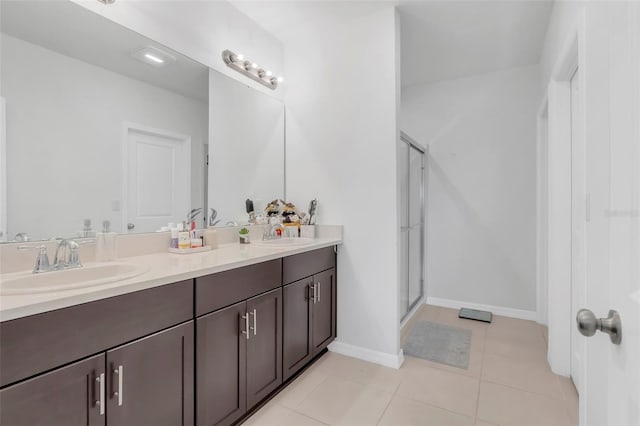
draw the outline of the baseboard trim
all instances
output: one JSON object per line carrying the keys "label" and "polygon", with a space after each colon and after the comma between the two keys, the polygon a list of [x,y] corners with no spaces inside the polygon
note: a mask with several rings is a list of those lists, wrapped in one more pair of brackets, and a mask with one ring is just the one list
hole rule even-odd
{"label": "baseboard trim", "polygon": [[480,310],[491,311],[493,314],[508,317],[526,320],[529,320],[537,322],[539,319],[536,311],[531,311],[511,308],[489,305],[446,299],[431,297],[427,297],[426,303],[432,305],[456,309],[463,307]]}
{"label": "baseboard trim", "polygon": [[395,355],[385,353],[357,346],[351,345],[343,342],[335,341],[328,346],[329,351],[354,358],[360,359],[366,361],[375,363],[389,368],[399,369],[404,361],[404,357],[402,349]]}

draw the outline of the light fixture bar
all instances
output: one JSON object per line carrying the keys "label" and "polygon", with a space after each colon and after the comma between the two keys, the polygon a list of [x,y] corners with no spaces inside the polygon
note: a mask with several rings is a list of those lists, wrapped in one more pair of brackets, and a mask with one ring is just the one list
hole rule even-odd
{"label": "light fixture bar", "polygon": [[266,71],[262,68],[258,66],[258,64],[247,59],[241,54],[236,54],[229,50],[224,50],[222,53],[223,60],[227,66],[254,80],[273,90],[277,88],[279,82],[283,82],[282,77],[276,77],[272,75],[271,71]]}

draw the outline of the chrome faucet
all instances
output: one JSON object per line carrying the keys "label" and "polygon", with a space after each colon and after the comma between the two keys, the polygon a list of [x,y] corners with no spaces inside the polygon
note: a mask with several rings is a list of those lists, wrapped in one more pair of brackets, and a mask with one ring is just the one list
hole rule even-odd
{"label": "chrome faucet", "polygon": [[26,250],[30,250],[37,249],[39,252],[36,258],[35,265],[33,270],[33,274],[47,272],[51,270],[51,269],[47,252],[47,247],[44,245],[21,245],[16,248],[22,251]]}
{"label": "chrome faucet", "polygon": [[[56,249],[53,264],[53,269],[56,270],[82,267],[79,257],[78,248],[79,250],[79,245],[74,239],[60,239]],[[63,251],[63,256],[61,260],[60,255],[61,248]]]}
{"label": "chrome faucet", "polygon": [[271,240],[275,239],[280,238],[275,230],[280,229],[281,231],[281,236],[284,232],[284,227],[282,224],[276,223],[277,224],[273,224],[270,228],[265,228],[265,232],[263,234],[263,240]]}

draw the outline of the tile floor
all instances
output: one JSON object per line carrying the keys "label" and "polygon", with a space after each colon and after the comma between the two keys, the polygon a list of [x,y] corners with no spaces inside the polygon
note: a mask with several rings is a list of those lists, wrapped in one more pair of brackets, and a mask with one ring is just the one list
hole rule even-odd
{"label": "tile floor", "polygon": [[[480,426],[577,426],[577,394],[571,380],[552,374],[546,361],[546,328],[532,322],[496,316],[491,324],[458,319],[456,310],[425,305],[411,320],[426,319],[473,330],[469,369],[465,370],[407,356],[401,368],[396,370],[332,353],[327,353],[265,406],[246,421],[246,425],[302,426],[307,425],[413,425]],[[412,324],[403,327],[402,340],[407,336]]]}

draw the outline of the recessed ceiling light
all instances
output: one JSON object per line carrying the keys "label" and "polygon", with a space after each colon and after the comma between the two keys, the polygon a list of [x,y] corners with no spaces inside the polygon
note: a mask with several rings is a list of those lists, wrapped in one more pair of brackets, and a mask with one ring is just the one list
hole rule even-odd
{"label": "recessed ceiling light", "polygon": [[152,66],[157,67],[164,67],[177,60],[175,57],[169,53],[159,48],[152,46],[148,46],[132,53],[131,56],[140,61]]}

